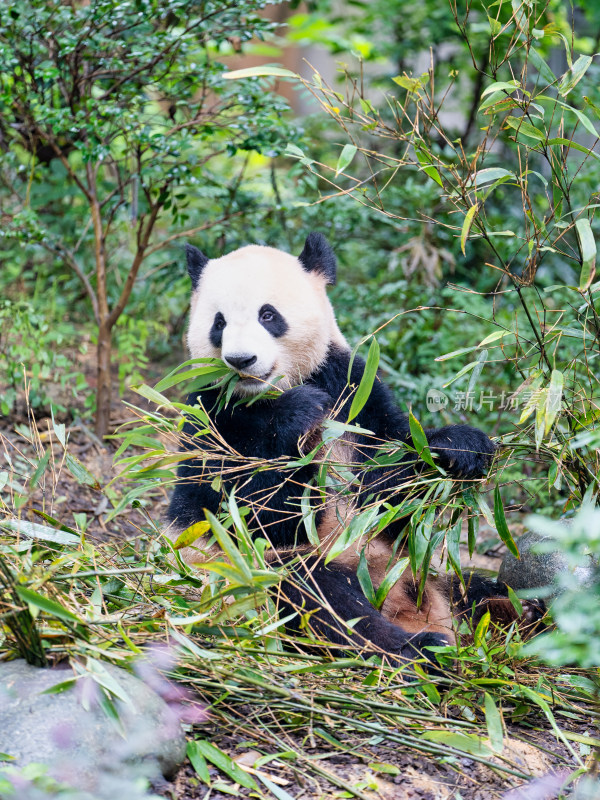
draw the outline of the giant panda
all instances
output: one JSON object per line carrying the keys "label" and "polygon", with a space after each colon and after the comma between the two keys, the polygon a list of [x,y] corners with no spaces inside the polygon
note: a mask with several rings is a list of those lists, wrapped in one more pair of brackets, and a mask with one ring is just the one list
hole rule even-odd
{"label": "giant panda", "polygon": [[[238,504],[250,507],[249,525],[254,534],[267,539],[276,554],[289,561],[291,555],[310,550],[299,501],[305,487],[312,484],[322,461],[306,460],[292,472],[282,466],[318,445],[325,418],[346,422],[353,392],[360,383],[366,363],[353,353],[339,328],[326,289],[336,281],[336,256],[322,233],[310,233],[299,257],[269,247],[250,245],[211,260],[195,247],[187,245],[187,269],[193,285],[187,342],[192,359],[220,358],[238,378],[231,401],[223,407],[218,389],[211,385],[189,396],[188,405],[200,404],[212,419],[213,435],[226,447],[197,454],[207,436],[194,438],[198,423],[188,419],[183,430],[182,447],[196,453],[181,462],[168,513],[170,537],[205,519],[205,510],[216,514],[234,487]],[[366,600],[356,572],[363,547],[375,590],[398,555],[397,540],[407,519],[394,521],[370,541],[364,536],[327,565],[323,556],[367,498],[391,498],[398,504],[420,464],[408,453],[387,468],[365,468],[379,442],[411,443],[409,424],[386,385],[378,377],[364,406],[353,423],[359,430],[335,443],[345,463],[351,464],[358,485],[337,497],[329,495],[316,510],[316,527],[322,546],[318,552],[296,561],[292,577],[283,584],[280,601],[286,611],[298,611],[296,624],[308,615],[313,631],[335,645],[353,646],[367,653],[385,653],[398,662],[452,641],[457,617],[473,608],[501,607],[500,616],[506,612],[506,588],[473,576],[467,592],[459,593],[454,618],[450,606],[451,581],[443,577],[428,579],[421,603],[417,608],[417,589],[409,568],[398,580],[379,611]],[[430,449],[446,472],[459,480],[483,477],[494,452],[494,443],[480,430],[463,424],[425,431]],[[183,553],[189,562],[201,560],[202,542]],[[274,396],[262,396],[269,385],[278,393]]]}

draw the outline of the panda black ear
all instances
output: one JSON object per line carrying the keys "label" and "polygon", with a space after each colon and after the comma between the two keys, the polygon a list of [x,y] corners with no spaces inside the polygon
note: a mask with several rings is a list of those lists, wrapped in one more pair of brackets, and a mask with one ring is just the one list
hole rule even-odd
{"label": "panda black ear", "polygon": [[328,284],[334,285],[336,282],[336,267],[337,263],[335,254],[323,234],[317,232],[313,232],[308,235],[302,252],[299,257],[299,260],[305,270],[309,272],[316,272],[324,276]]}
{"label": "panda black ear", "polygon": [[189,244],[186,244],[187,269],[192,281],[193,289],[196,289],[202,272],[209,260],[208,257],[197,248]]}

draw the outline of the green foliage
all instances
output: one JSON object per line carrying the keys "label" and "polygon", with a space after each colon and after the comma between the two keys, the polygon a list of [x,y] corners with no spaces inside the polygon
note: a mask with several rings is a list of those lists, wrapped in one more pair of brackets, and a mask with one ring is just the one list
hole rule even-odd
{"label": "green foliage", "polygon": [[169,0],[100,0],[87,4],[20,0],[5,4],[0,22],[0,141],[7,152],[0,169],[0,200],[4,217],[0,239],[21,243],[20,251],[11,250],[17,263],[42,253],[53,273],[68,271],[79,280],[79,292],[86,297],[97,327],[97,431],[104,435],[109,424],[111,341],[113,328],[130,301],[136,283],[148,269],[161,269],[158,252],[169,243],[221,224],[245,209],[243,196],[238,204],[238,191],[249,159],[232,167],[227,162],[238,153],[262,152],[271,155],[281,151],[290,131],[280,118],[285,103],[258,83],[243,90],[222,81],[218,57],[232,52],[232,41],[246,42],[273,27],[259,12],[266,4],[261,0],[217,2],[182,0],[175,5]]}
{"label": "green foliage", "polygon": [[[454,356],[476,349],[477,353],[442,388],[455,383],[470,396],[485,381],[493,380],[496,398],[502,390],[511,401],[503,442],[507,456],[535,452],[547,472],[547,492],[558,491],[576,506],[588,490],[596,494],[597,453],[580,446],[582,435],[592,436],[596,426],[599,320],[597,302],[600,282],[595,281],[595,189],[600,172],[595,144],[597,140],[596,67],[589,55],[573,53],[558,18],[552,19],[553,6],[522,5],[516,15],[501,5],[481,3],[487,22],[471,11],[463,16],[450,5],[454,35],[472,57],[484,35],[488,55],[478,67],[472,107],[474,127],[460,136],[442,114],[459,90],[456,73],[444,74],[435,63],[423,76],[402,75],[394,80],[399,88],[386,96],[387,107],[377,112],[362,82],[346,72],[346,95],[326,85],[319,74],[305,84],[352,143],[354,174],[342,173],[333,162],[302,155],[302,162],[328,189],[348,193],[398,226],[407,216],[398,204],[411,178],[434,193],[433,212],[419,212],[428,226],[452,234],[454,254],[458,244],[467,264],[477,261],[488,264],[463,291],[468,303],[479,302],[471,284],[495,295],[494,312],[484,302],[482,316],[491,323],[483,338],[490,343],[484,348],[466,338],[470,329],[461,328],[453,338],[463,339]],[[545,55],[557,43],[565,48],[566,70],[555,75]],[[373,136],[383,145],[374,149]],[[401,353],[421,351],[402,347]],[[359,171],[361,160],[368,168]]]}
{"label": "green foliage", "polygon": [[[557,629],[525,646],[526,652],[539,655],[548,663],[559,665],[569,664],[584,668],[595,668],[600,662],[600,569],[598,565],[597,555],[600,551],[600,510],[588,505],[582,507],[576,515],[568,520],[557,522],[538,516],[527,518],[528,525],[538,533],[552,538],[535,545],[536,552],[548,553],[557,550],[565,557],[568,567],[556,575],[556,586],[552,588],[560,592],[552,604],[552,615]],[[586,581],[582,581],[581,568],[589,575]]]}
{"label": "green foliage", "polygon": [[80,391],[87,385],[83,374],[77,367],[78,355],[86,352],[85,344],[76,345],[79,338],[73,323],[55,318],[38,304],[4,299],[0,304],[0,400],[0,412],[7,416],[16,409],[17,401],[21,400],[21,409],[25,409],[24,386],[27,391],[30,405],[35,409],[47,409],[51,403],[59,410],[66,411],[63,398],[76,399]]}

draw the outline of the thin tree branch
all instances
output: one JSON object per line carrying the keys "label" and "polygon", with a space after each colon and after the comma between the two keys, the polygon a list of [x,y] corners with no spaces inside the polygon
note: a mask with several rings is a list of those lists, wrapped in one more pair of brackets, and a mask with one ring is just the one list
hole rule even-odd
{"label": "thin tree branch", "polygon": [[241,210],[227,215],[220,219],[206,223],[202,225],[176,233],[147,248],[145,255],[145,257],[161,249],[169,243],[178,239],[194,235],[200,232],[211,228],[228,220],[241,215],[246,212]]}

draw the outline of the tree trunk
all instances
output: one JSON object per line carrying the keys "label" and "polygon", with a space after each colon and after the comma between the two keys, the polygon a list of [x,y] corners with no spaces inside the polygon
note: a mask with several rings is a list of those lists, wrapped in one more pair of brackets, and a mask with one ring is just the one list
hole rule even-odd
{"label": "tree trunk", "polygon": [[101,320],[98,330],[97,353],[97,366],[96,417],[95,432],[102,439],[109,431],[112,390],[111,383],[111,347],[112,329],[108,324],[107,320]]}

